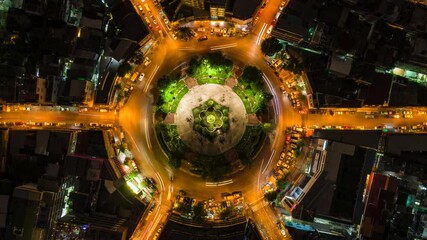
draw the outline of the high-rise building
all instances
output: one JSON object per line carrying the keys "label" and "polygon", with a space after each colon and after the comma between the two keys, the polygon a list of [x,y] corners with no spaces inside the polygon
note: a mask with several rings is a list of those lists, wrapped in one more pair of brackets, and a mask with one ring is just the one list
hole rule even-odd
{"label": "high-rise building", "polygon": [[228,1],[229,0],[211,0],[210,3],[210,17],[213,19],[220,19],[225,17],[226,8]]}
{"label": "high-rise building", "polygon": [[201,9],[204,9],[204,0],[181,0],[181,3],[188,6]]}

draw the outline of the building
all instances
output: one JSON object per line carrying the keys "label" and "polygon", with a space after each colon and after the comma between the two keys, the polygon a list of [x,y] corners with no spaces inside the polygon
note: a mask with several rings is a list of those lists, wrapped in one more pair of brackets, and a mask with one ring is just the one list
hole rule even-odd
{"label": "building", "polygon": [[232,18],[233,22],[234,22],[241,25],[245,25],[250,23],[253,22],[253,18],[261,2],[261,0],[238,0],[234,1],[229,1],[234,3],[232,7],[231,6]]}
{"label": "building", "polygon": [[50,236],[52,230],[55,222],[66,213],[66,199],[69,193],[74,187],[77,180],[73,177],[58,178],[59,165],[48,166],[47,173],[39,180],[38,184],[25,184],[15,188],[11,200],[9,211],[8,225],[6,232],[6,239],[38,239],[43,240]]}
{"label": "building", "polygon": [[225,17],[226,13],[226,8],[228,5],[228,0],[211,0],[209,6],[210,14],[210,18],[215,20],[216,19],[222,19]]}
{"label": "building", "polygon": [[291,0],[286,8],[280,16],[277,23],[275,28],[273,30],[271,35],[279,39],[293,43],[298,44],[304,42],[310,42],[311,37],[316,27],[317,23],[315,22],[318,12],[318,10],[322,4],[323,0],[310,0],[306,1],[300,0]]}
{"label": "building", "polygon": [[195,8],[201,9],[205,9],[205,7],[204,0],[181,0],[181,3],[184,5],[189,6]]}

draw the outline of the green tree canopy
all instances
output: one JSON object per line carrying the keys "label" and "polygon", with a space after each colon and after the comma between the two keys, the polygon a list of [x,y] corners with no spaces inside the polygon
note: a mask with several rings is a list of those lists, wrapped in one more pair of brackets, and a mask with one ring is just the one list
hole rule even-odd
{"label": "green tree canopy", "polygon": [[232,61],[228,59],[219,51],[215,51],[215,52],[208,53],[204,58],[205,59],[207,59],[211,65],[220,66],[230,66],[232,65]]}
{"label": "green tree canopy", "polygon": [[174,168],[176,168],[174,169],[180,168],[181,164],[181,157],[179,156],[177,156],[173,154],[172,156],[172,153],[169,157],[169,165]]}
{"label": "green tree canopy", "polygon": [[262,74],[260,70],[254,66],[248,66],[246,67],[245,67],[241,76],[244,80],[251,81],[257,81],[261,82],[262,78]]}
{"label": "green tree canopy", "polygon": [[282,46],[276,37],[271,37],[264,40],[261,45],[261,50],[265,55],[270,56],[271,56],[278,52],[282,49]]}
{"label": "green tree canopy", "polygon": [[193,218],[195,222],[200,223],[202,223],[204,221],[207,214],[206,210],[205,210],[202,202],[198,202],[193,208],[194,216]]}
{"label": "green tree canopy", "polygon": [[264,195],[264,196],[267,200],[271,202],[272,201],[276,200],[278,194],[277,191],[270,191],[265,194]]}

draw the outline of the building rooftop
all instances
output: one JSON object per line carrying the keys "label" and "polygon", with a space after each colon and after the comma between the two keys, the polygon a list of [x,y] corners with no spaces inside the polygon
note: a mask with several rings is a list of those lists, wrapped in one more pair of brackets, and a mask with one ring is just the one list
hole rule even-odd
{"label": "building rooftop", "polygon": [[262,0],[235,0],[234,3],[232,10],[233,14],[233,17],[244,20],[248,19],[252,17],[255,11],[260,4]]}

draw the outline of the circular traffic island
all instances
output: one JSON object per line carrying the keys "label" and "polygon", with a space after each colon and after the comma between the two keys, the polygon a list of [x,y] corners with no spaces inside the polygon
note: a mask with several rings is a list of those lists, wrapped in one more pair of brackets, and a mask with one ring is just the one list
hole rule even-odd
{"label": "circular traffic island", "polygon": [[[157,85],[159,95],[156,102],[156,134],[158,142],[169,159],[169,163],[172,167],[180,168],[182,159],[190,164],[183,165],[182,170],[216,181],[221,179],[228,174],[237,172],[252,162],[252,158],[260,148],[266,135],[260,119],[263,114],[269,100],[268,94],[264,90],[260,71],[253,67],[248,67],[250,75],[244,72],[238,79],[233,72],[233,64],[219,52],[214,52],[197,59],[192,59],[185,68],[186,74],[183,78],[180,74],[172,73],[159,79]],[[254,69],[259,72],[254,75]],[[176,71],[181,73],[182,69]]]}
{"label": "circular traffic island", "polygon": [[202,155],[213,156],[222,154],[237,145],[245,132],[247,121],[247,114],[243,103],[237,94],[234,93],[230,87],[224,85],[214,84],[205,84],[192,87],[186,95],[181,100],[174,115],[174,121],[180,138],[191,151]]}

